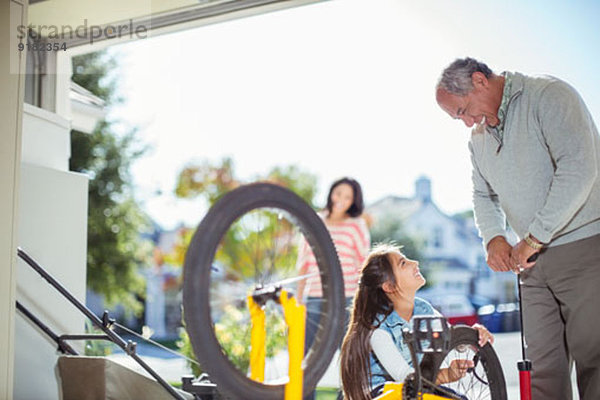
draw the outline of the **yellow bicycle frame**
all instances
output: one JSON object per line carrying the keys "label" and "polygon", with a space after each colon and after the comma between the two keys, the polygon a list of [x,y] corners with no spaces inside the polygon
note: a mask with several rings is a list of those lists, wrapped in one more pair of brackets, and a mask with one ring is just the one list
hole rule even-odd
{"label": "yellow bicycle frame", "polygon": [[[403,400],[402,393],[403,383],[395,382],[385,382],[384,389],[382,394],[373,400]],[[449,398],[427,393],[421,394],[420,395],[419,399],[426,400],[450,400]]]}
{"label": "yellow bicycle frame", "polygon": [[[288,368],[289,380],[285,387],[285,400],[302,400],[303,386],[303,371],[301,366],[304,354],[306,307],[298,303],[295,297],[289,296],[287,291],[281,290],[279,301],[283,308],[285,321],[288,327],[288,341],[289,361]],[[252,296],[248,296],[248,302],[251,318],[251,337],[250,378],[259,382],[264,382],[264,376],[266,353],[266,330],[264,309],[255,302]],[[373,400],[402,400],[402,391],[403,383],[395,382],[387,382],[384,387],[383,393]],[[449,400],[449,398],[427,393],[419,395],[421,400]]]}
{"label": "yellow bicycle frame", "polygon": [[266,328],[265,321],[266,319],[264,311],[254,300],[252,296],[248,296],[248,303],[251,319],[251,342],[250,365],[250,378],[259,382],[264,382],[264,376],[266,352]]}
{"label": "yellow bicycle frame", "polygon": [[[283,308],[285,321],[288,327],[288,345],[289,359],[288,370],[289,380],[285,387],[285,400],[302,400],[303,384],[303,377],[302,362],[304,355],[306,307],[298,303],[295,297],[289,296],[287,290],[280,290],[279,301]],[[250,378],[259,382],[264,382],[264,375],[266,352],[266,331],[264,310],[255,302],[252,296],[248,296],[248,302],[251,318],[251,339],[250,372]]]}

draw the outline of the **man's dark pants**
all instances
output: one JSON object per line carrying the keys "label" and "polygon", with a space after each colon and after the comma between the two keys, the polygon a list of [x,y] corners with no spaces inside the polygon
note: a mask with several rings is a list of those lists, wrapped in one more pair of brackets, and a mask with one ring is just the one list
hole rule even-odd
{"label": "man's dark pants", "polygon": [[547,248],[540,255],[534,267],[522,273],[523,285],[523,315],[528,358],[532,360],[532,399],[570,400],[572,396],[570,374],[573,360],[576,366],[578,387],[581,400],[600,400],[600,234],[591,237],[562,245]]}

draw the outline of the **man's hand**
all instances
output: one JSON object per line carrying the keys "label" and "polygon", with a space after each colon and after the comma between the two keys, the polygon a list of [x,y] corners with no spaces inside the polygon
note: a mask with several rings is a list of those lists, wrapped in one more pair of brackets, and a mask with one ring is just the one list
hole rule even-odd
{"label": "man's hand", "polygon": [[534,261],[528,262],[528,260],[531,256],[539,251],[531,247],[523,240],[516,244],[511,252],[511,258],[514,265],[514,270],[518,273],[522,267],[524,269],[530,268],[534,266],[536,262]]}
{"label": "man's hand", "polygon": [[492,270],[504,272],[514,270],[517,266],[511,258],[512,247],[506,240],[504,236],[496,236],[488,243],[487,250],[487,263]]}

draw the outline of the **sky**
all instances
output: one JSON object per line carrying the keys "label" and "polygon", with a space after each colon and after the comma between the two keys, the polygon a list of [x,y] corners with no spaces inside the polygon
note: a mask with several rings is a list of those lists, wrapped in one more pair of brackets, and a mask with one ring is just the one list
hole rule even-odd
{"label": "sky", "polygon": [[217,162],[225,156],[233,158],[237,176],[248,181],[274,167],[295,164],[319,177],[318,203],[324,204],[330,183],[341,176],[352,176],[361,183],[367,205],[387,195],[413,196],[415,180],[424,174],[432,180],[432,197],[441,210],[450,214],[471,209],[470,161],[467,145],[470,132],[462,123],[451,119],[436,105],[434,91],[440,72],[456,58],[470,56],[485,62],[496,72],[508,71],[559,76],[577,88],[598,124],[600,117],[600,32],[596,19],[600,14],[600,1],[551,1],[334,0],[145,39],[112,47],[120,65],[119,91],[126,101],[110,110],[110,118],[121,121],[123,127],[138,126],[138,139],[152,148],[132,168],[136,194],[150,216],[166,229],[198,223],[206,210],[203,202],[177,200],[172,193],[178,173],[185,165],[206,161]]}

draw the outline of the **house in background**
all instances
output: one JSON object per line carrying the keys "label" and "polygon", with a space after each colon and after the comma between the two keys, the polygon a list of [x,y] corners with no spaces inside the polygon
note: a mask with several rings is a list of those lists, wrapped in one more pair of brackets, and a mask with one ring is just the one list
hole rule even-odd
{"label": "house in background", "polygon": [[424,245],[422,252],[425,258],[420,261],[421,268],[426,276],[430,285],[429,292],[465,294],[471,298],[484,297],[495,303],[513,302],[515,298],[515,278],[513,273],[498,273],[491,270],[485,262],[485,253],[472,216],[450,216],[441,211],[432,199],[431,190],[431,181],[426,177],[421,177],[415,181],[415,196],[409,197],[387,196],[368,206],[366,211],[373,217],[375,225],[379,220],[400,220],[404,232],[415,238],[420,239]]}
{"label": "house in background", "polygon": [[95,315],[102,315],[105,310],[109,309],[112,317],[129,328],[139,332],[144,325],[151,329],[151,339],[156,340],[174,340],[179,338],[180,330],[183,326],[182,305],[182,277],[183,267],[172,264],[169,259],[182,237],[182,233],[187,229],[183,226],[170,230],[165,230],[154,222],[151,231],[141,234],[141,239],[150,241],[152,245],[152,252],[149,263],[139,270],[146,282],[145,294],[142,298],[143,302],[143,315],[137,316],[127,313],[121,305],[107,307],[103,296],[96,293],[88,288],[86,292],[86,305]]}
{"label": "house in background", "polygon": [[187,229],[182,226],[173,230],[165,230],[155,225],[152,237],[154,244],[152,263],[144,272],[146,280],[146,297],[144,311],[144,324],[152,329],[153,333],[152,339],[178,339],[179,331],[182,326],[182,298],[181,275],[184,269],[170,264],[166,256],[174,252],[176,244],[181,238],[182,230]]}

